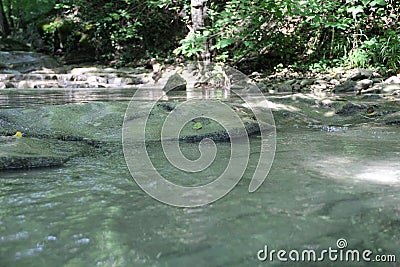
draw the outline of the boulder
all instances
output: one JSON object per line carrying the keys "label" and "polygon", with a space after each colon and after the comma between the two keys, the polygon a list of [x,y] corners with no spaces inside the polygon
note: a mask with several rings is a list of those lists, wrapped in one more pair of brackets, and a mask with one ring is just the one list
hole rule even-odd
{"label": "boulder", "polygon": [[386,84],[400,84],[400,77],[398,76],[393,76],[391,77],[390,77],[383,82]]}
{"label": "boulder", "polygon": [[369,79],[365,79],[357,81],[355,87],[354,85],[354,89],[357,93],[361,93],[361,91],[367,89],[371,86],[373,85],[373,81]]}
{"label": "boulder", "polygon": [[343,115],[351,115],[359,113],[364,111],[365,109],[366,111],[366,107],[363,105],[354,104],[350,102],[349,102],[344,105],[337,111],[336,110],[336,114]]}
{"label": "boulder", "polygon": [[165,92],[168,92],[172,90],[180,91],[184,91],[186,90],[187,82],[180,74],[176,73],[170,76],[162,90]]}
{"label": "boulder", "polygon": [[357,81],[365,79],[370,79],[373,75],[374,71],[373,70],[361,69],[357,69],[355,73],[350,76],[349,79],[353,81]]}
{"label": "boulder", "polygon": [[314,83],[314,79],[310,79],[306,78],[304,79],[302,79],[300,83],[300,86],[303,87],[311,85]]}
{"label": "boulder", "polygon": [[388,84],[384,85],[382,90],[383,90],[384,93],[390,94],[396,91],[400,90],[400,83],[398,84],[394,83],[392,84]]}
{"label": "boulder", "polygon": [[[272,130],[272,126],[264,122],[258,123],[251,112],[239,104],[227,104],[237,113],[244,125],[245,132],[242,125],[228,116],[222,115],[227,111],[221,108],[211,101],[198,100],[196,104],[191,104],[191,107],[181,108],[177,103],[163,102],[156,103],[148,116],[148,111],[151,107],[151,103],[138,101],[128,107],[127,113],[124,123],[124,131],[125,135],[130,136],[129,142],[141,142],[144,125],[146,125],[146,142],[156,142],[161,140],[161,131],[164,126],[164,122],[173,110],[175,114],[179,114],[179,118],[183,118],[190,117],[195,114],[212,111],[224,118],[226,124],[235,137],[242,137],[243,134],[250,135],[258,133],[262,130]],[[197,117],[187,122],[183,121],[176,121],[177,125],[173,125],[180,128],[179,136],[167,136],[162,140],[180,140],[190,142],[196,142],[205,138],[209,138],[216,141],[225,141],[229,140],[229,136],[227,132],[218,122],[206,117]]]}
{"label": "boulder", "polygon": [[111,142],[120,142],[121,130],[124,114],[127,104],[119,102],[112,103],[92,102],[92,103],[45,106],[24,108],[4,109],[0,109],[0,135],[8,135],[14,132],[21,131],[30,137],[75,141],[83,141],[88,143]]}
{"label": "boulder", "polygon": [[293,90],[293,86],[289,84],[284,83],[282,84],[273,84],[273,88],[278,92],[292,92]]}
{"label": "boulder", "polygon": [[[87,144],[112,143],[121,143],[121,131],[125,116],[128,117],[124,120],[134,125],[138,119],[143,118],[152,104],[148,102],[135,101],[128,111],[127,115],[125,115],[127,108],[127,102],[94,102],[82,104],[57,105],[51,106],[7,109],[0,109],[0,135],[11,135],[18,131],[25,133],[28,137],[44,139],[46,140],[53,139],[64,141],[80,141]],[[160,133],[164,120],[177,105],[177,103],[171,102],[159,102],[154,106],[148,118],[146,132],[149,141],[155,141],[160,140]],[[196,140],[200,140],[204,137],[208,137],[215,140],[226,140],[226,133],[220,124],[212,120],[208,123],[204,123],[200,130],[193,130],[190,123],[182,129],[181,135],[181,139],[191,141]],[[258,124],[252,113],[242,106],[238,104],[228,104],[242,119],[249,135],[260,131]],[[214,105],[208,101],[204,101],[190,109],[182,109],[183,115],[189,113],[194,113],[197,109],[201,108],[205,110],[214,110]],[[140,136],[135,131],[141,131],[136,126],[132,130],[132,134]],[[240,129],[240,125],[232,123],[233,130]],[[263,125],[265,129],[269,127],[268,125]]]}

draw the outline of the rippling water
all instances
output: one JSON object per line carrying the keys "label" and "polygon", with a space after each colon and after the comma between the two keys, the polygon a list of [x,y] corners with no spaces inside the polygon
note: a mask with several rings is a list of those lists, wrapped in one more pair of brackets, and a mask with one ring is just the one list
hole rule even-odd
{"label": "rippling water", "polygon": [[[336,246],[336,239],[345,238],[350,249],[370,249],[375,253],[399,255],[400,239],[400,161],[399,128],[354,128],[334,132],[317,129],[299,129],[288,126],[279,128],[276,157],[268,179],[255,193],[248,193],[248,187],[259,151],[260,142],[257,138],[251,139],[252,151],[250,165],[239,185],[228,195],[215,203],[199,208],[174,208],[155,201],[144,193],[133,181],[125,164],[121,146],[105,145],[92,155],[71,160],[64,167],[6,172],[0,172],[0,266],[265,266],[269,263],[257,261],[257,252],[266,245],[272,249],[312,249],[320,250]],[[163,157],[154,154],[152,161],[173,179],[186,183],[199,183],[200,177],[173,172]],[[203,179],[211,179],[219,174],[224,167],[224,157],[230,152],[228,144],[221,143],[219,147],[218,162]],[[188,153],[197,149],[197,144],[182,144],[182,149]],[[361,263],[337,263],[337,266],[365,266]]]}

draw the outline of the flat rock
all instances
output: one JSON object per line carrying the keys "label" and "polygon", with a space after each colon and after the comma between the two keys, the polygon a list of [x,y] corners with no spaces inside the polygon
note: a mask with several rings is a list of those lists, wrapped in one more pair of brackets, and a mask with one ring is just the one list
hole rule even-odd
{"label": "flat rock", "polygon": [[[194,114],[198,114],[199,110],[205,111],[209,110],[220,115],[224,118],[227,127],[234,137],[242,137],[245,135],[252,135],[264,131],[273,130],[272,126],[266,123],[258,123],[250,112],[238,104],[227,104],[237,113],[244,125],[242,125],[228,116],[222,115],[226,110],[217,108],[213,101],[198,101],[197,104],[189,108],[180,108],[178,103],[164,102],[158,102],[151,110],[152,103],[144,102],[137,102],[129,106],[125,120],[124,127],[124,134],[129,137],[130,142],[138,142],[143,141],[143,133],[144,125],[146,125],[145,136],[146,142],[153,142],[161,140],[161,130],[166,119],[173,111],[179,115],[175,121],[176,123],[169,127],[179,127],[181,128],[178,136],[164,136],[162,140],[179,140],[191,142],[201,141],[204,138],[209,138],[215,141],[226,141],[230,138],[227,131],[216,121],[205,117],[195,118],[186,122],[179,118],[185,118],[190,117]],[[200,128],[194,127],[198,123],[202,123]],[[148,117],[148,109],[152,111]]]}
{"label": "flat rock", "polygon": [[[27,137],[32,137],[44,139],[54,139],[68,141],[82,141],[89,144],[104,143],[121,143],[122,129],[126,109],[128,104],[125,102],[92,102],[83,104],[56,105],[52,106],[8,109],[4,109],[0,110],[0,135],[10,135],[18,131],[25,133]],[[194,122],[190,122],[182,130],[180,139],[189,141],[200,140],[206,136],[214,140],[226,140],[227,136],[222,126],[213,120],[204,121],[203,127],[198,130],[192,129]],[[161,128],[165,119],[175,107],[178,103],[170,102],[158,102],[151,111],[147,124],[146,133],[148,140],[155,141],[160,140],[161,136]],[[237,113],[242,120],[249,134],[254,134],[260,131],[257,121],[253,118],[253,114],[239,104],[227,104]],[[134,103],[134,110],[129,110],[127,116],[131,116],[127,119],[129,126],[129,121],[134,124],[139,122],[137,120],[143,118],[151,105],[149,102],[144,102],[138,101]],[[205,110],[214,110],[214,107],[207,101],[203,101],[202,108]],[[195,106],[187,110],[183,110],[182,116],[189,113],[194,113],[199,107]],[[230,125],[234,132],[241,127],[233,122]],[[132,134],[139,134],[140,128],[134,127]],[[262,125],[263,130],[268,128],[270,125]],[[177,123],[182,123],[178,117]]]}
{"label": "flat rock", "polygon": [[390,77],[383,82],[386,84],[400,84],[400,76],[394,76]]}
{"label": "flat rock", "polygon": [[180,91],[184,91],[186,90],[187,82],[180,74],[176,73],[172,75],[171,75],[164,86],[162,90],[166,92],[168,92],[172,90]]}
{"label": "flat rock", "polygon": [[368,88],[373,85],[373,81],[369,79],[363,79],[358,81],[357,80],[355,87],[354,85],[354,90],[358,92],[361,92],[359,91],[364,90]]}
{"label": "flat rock", "polygon": [[9,135],[18,131],[25,133],[28,137],[32,137],[73,141],[100,142],[119,142],[121,137],[121,129],[124,115],[127,104],[118,102],[119,103],[107,102],[109,103],[97,102],[79,104],[59,105],[36,107],[8,109],[0,109],[0,135]]}

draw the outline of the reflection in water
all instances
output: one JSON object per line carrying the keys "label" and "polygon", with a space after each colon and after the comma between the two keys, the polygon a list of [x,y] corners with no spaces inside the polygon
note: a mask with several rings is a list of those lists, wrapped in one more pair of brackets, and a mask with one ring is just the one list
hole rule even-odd
{"label": "reflection in water", "polygon": [[18,90],[12,89],[2,89],[0,92],[0,108],[11,108],[32,106],[53,105],[57,105],[88,102],[99,101],[130,101],[133,95],[139,90],[137,93],[137,100],[155,100],[159,99],[163,100],[186,99],[230,99],[230,90],[212,89],[195,89],[184,92],[172,92],[167,95],[163,92],[161,88],[153,89],[126,89],[109,89],[105,88],[91,89],[81,89],[75,88],[73,89],[31,89],[27,90],[19,89]]}
{"label": "reflection in water", "polygon": [[18,90],[12,89],[10,90],[4,89],[0,91],[0,107],[9,108],[49,105],[59,105],[77,103],[96,101],[129,101],[136,90],[134,89],[56,89],[50,89],[46,90],[40,89],[25,90],[19,89]]}

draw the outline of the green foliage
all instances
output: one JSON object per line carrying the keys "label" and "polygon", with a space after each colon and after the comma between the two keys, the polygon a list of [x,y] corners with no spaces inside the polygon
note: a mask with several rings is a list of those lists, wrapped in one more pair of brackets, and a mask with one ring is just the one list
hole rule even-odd
{"label": "green foliage", "polygon": [[[149,55],[152,57],[165,56],[177,46],[179,41],[185,34],[185,24],[178,18],[177,11],[170,5],[166,7],[162,5],[160,1],[119,0],[115,1],[97,0],[88,1],[78,0],[61,0],[56,3],[52,2],[53,10],[38,20],[32,22],[37,24],[45,43],[45,49],[53,53],[60,50],[64,53],[76,52],[82,55],[90,53],[98,60],[111,61],[117,64],[126,64]],[[34,10],[39,7],[28,7]]]}
{"label": "green foliage", "polygon": [[367,51],[361,48],[354,48],[356,49],[352,49],[345,58],[345,63],[347,66],[354,67],[359,67],[363,68],[368,67],[370,60],[370,59],[369,55]]}
{"label": "green foliage", "polygon": [[167,57],[172,54],[194,59],[205,50],[204,42],[208,44],[213,60],[227,62],[231,64],[254,64],[259,68],[272,68],[279,64],[297,66],[314,69],[342,64],[352,67],[380,67],[396,70],[400,65],[399,21],[400,7],[394,0],[259,0],[250,0],[208,1],[208,15],[204,29],[196,32],[190,31],[191,19],[191,0],[152,0],[148,1],[130,0],[117,0],[113,1],[99,0],[0,0],[4,3],[8,19],[15,29],[31,22],[39,24],[48,50],[53,53],[60,49],[65,52],[74,51],[92,51],[97,59],[125,64],[145,57]]}
{"label": "green foliage", "polygon": [[321,69],[333,65],[342,64],[352,67],[384,66],[394,69],[399,67],[399,6],[393,0],[344,0],[340,1],[310,0],[280,1],[233,0],[225,2],[217,1],[209,1],[210,6],[208,14],[209,24],[204,30],[195,34],[189,33],[181,42],[175,53],[191,57],[203,51],[203,41],[207,40],[212,51],[214,60],[238,63],[246,59],[267,57],[271,67],[279,64],[292,65],[298,62],[304,65],[308,63],[311,69],[318,64]]}
{"label": "green foliage", "polygon": [[202,52],[205,52],[204,45],[203,45],[207,38],[208,37],[203,34],[190,32],[185,38],[180,41],[180,46],[173,51],[177,55],[181,54],[185,56],[190,58]]}
{"label": "green foliage", "polygon": [[192,127],[193,130],[198,130],[202,129],[203,125],[201,122],[196,122]]}

